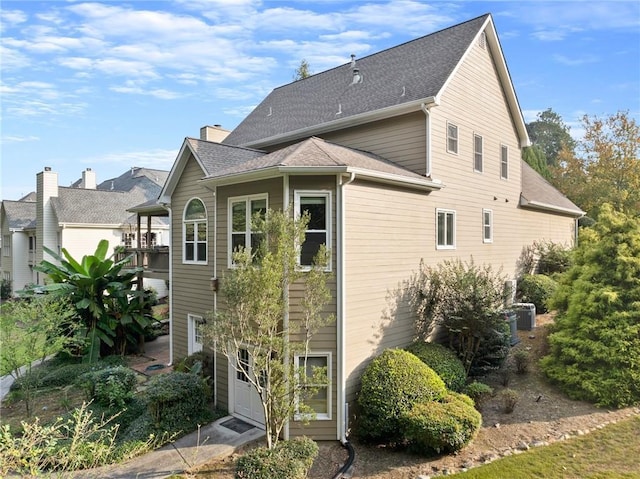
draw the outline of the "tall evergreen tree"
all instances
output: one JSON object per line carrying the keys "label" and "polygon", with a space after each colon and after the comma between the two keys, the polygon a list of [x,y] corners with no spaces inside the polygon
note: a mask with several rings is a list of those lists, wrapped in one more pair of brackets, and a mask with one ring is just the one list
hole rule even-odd
{"label": "tall evergreen tree", "polygon": [[540,149],[546,159],[547,165],[554,166],[558,164],[558,158],[562,149],[573,151],[575,147],[575,142],[570,134],[570,128],[563,121],[560,115],[549,108],[544,111],[539,113],[536,120],[526,125],[527,131],[533,145]]}

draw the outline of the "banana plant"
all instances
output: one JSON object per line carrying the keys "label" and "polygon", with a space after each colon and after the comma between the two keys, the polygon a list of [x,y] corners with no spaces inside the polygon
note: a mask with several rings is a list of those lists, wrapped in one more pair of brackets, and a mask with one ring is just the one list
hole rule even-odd
{"label": "banana plant", "polygon": [[42,247],[58,264],[43,259],[34,269],[47,275],[50,282],[44,287],[46,291],[64,295],[70,298],[81,319],[88,346],[85,359],[92,363],[100,357],[102,349],[108,351],[113,349],[118,325],[118,317],[109,311],[108,299],[111,292],[126,297],[134,293],[132,286],[140,269],[124,270],[131,256],[116,262],[112,255],[108,258],[109,242],[101,239],[93,255],[84,255],[81,261],[75,260],[64,247],[61,251],[62,256],[46,247]]}

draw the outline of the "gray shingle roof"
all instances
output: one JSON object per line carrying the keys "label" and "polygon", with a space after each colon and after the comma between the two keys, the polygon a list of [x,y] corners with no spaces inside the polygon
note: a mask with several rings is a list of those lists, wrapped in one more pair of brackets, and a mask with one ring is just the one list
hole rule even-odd
{"label": "gray shingle roof", "polygon": [[10,229],[22,229],[35,228],[36,224],[36,203],[31,201],[18,201],[4,200],[2,203],[6,216],[8,225]]}
{"label": "gray shingle roof", "polygon": [[227,136],[223,143],[233,145],[253,145],[259,140],[330,122],[336,120],[437,96],[489,15],[483,16],[357,60],[355,64],[363,78],[362,83],[352,84],[353,70],[350,63],[309,77],[275,89]]}
{"label": "gray shingle roof", "polygon": [[316,137],[312,137],[303,141],[271,153],[260,156],[254,159],[216,170],[208,178],[222,177],[257,171],[280,166],[287,167],[347,167],[409,178],[417,180],[424,180],[423,176],[401,167],[374,154],[338,145]]}
{"label": "gray shingle roof", "polygon": [[60,223],[102,224],[117,225],[125,224],[131,214],[126,209],[132,206],[147,201],[151,192],[138,186],[134,186],[129,192],[96,190],[79,188],[71,188],[59,187],[58,196],[51,199],[54,210]]}
{"label": "gray shingle roof", "polygon": [[186,138],[186,141],[204,169],[206,176],[210,176],[215,175],[217,171],[223,170],[236,165],[242,164],[246,162],[265,155],[266,153],[258,150],[226,145],[219,143],[190,138]]}
{"label": "gray shingle roof", "polygon": [[581,216],[585,213],[576,205],[548,182],[529,165],[525,161],[521,160],[522,170],[522,189],[520,201],[520,205],[524,207],[561,212],[577,217]]}

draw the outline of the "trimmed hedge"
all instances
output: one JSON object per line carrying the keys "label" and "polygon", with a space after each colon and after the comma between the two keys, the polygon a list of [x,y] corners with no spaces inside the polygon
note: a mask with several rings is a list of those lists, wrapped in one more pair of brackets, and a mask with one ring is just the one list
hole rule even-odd
{"label": "trimmed hedge", "polygon": [[195,430],[198,424],[202,424],[210,418],[211,413],[207,408],[207,385],[198,375],[186,373],[173,372],[167,374],[163,374],[152,377],[144,394],[148,412],[156,428],[161,431],[179,432]]}
{"label": "trimmed hedge", "polygon": [[401,421],[408,441],[412,449],[423,454],[428,455],[454,452],[459,450],[469,443],[476,435],[482,423],[481,415],[468,401],[461,398],[462,395],[447,395],[442,402],[434,401],[416,404],[411,410],[403,414]]}
{"label": "trimmed hedge", "polygon": [[382,441],[391,443],[403,440],[404,435],[400,421],[401,416],[410,410],[415,404],[443,399],[447,392],[445,384],[435,371],[410,352],[398,349],[388,349],[372,360],[362,375],[362,385],[358,400],[360,414],[358,420],[358,434],[365,441]]}
{"label": "trimmed hedge", "polygon": [[423,362],[437,373],[444,382],[447,388],[453,391],[462,392],[466,383],[466,373],[463,363],[453,351],[440,344],[436,343],[420,341],[416,341],[408,346],[406,350],[417,356]]}
{"label": "trimmed hedge", "polygon": [[236,464],[235,479],[270,479],[274,478],[285,479],[305,479],[318,453],[318,446],[313,440],[304,437],[292,440],[279,442],[273,449],[257,448],[238,458]]}

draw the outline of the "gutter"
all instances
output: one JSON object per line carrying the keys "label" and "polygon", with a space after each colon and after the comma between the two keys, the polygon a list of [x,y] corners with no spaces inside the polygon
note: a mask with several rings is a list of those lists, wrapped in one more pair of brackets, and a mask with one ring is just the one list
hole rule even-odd
{"label": "gutter", "polygon": [[272,166],[261,170],[234,174],[213,178],[206,178],[199,181],[209,188],[217,186],[241,183],[279,177],[286,174],[305,175],[317,175],[324,174],[329,175],[356,174],[363,179],[389,184],[408,187],[426,191],[440,190],[444,186],[440,180],[433,180],[419,176],[405,176],[393,173],[387,173],[379,171],[346,166],[325,166],[321,167],[289,166]]}
{"label": "gutter", "polygon": [[585,212],[581,210],[576,210],[562,207],[554,205],[547,203],[536,201],[530,201],[525,198],[521,196],[520,203],[521,208],[522,207],[550,211],[558,213],[567,214],[578,218],[584,216]]}
{"label": "gutter", "polygon": [[401,115],[419,110],[423,103],[435,103],[435,97],[432,96],[424,99],[387,107],[373,111],[358,114],[336,120],[332,120],[327,122],[303,128],[284,134],[279,134],[249,142],[241,146],[245,147],[259,149],[265,146],[286,142],[302,138],[362,124]]}

